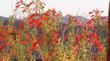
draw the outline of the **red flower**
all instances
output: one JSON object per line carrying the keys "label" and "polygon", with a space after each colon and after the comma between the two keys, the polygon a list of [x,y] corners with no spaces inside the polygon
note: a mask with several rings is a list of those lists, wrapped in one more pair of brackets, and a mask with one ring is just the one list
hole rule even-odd
{"label": "red flower", "polygon": [[81,39],[79,35],[75,37],[77,38],[74,40],[79,41],[81,40],[79,39]]}
{"label": "red flower", "polygon": [[8,42],[4,42],[1,46],[0,44],[0,50],[4,49],[6,47],[7,43]]}
{"label": "red flower", "polygon": [[42,39],[39,41],[44,42],[44,40]]}
{"label": "red flower", "polygon": [[91,19],[90,19],[88,23],[87,22],[89,29],[90,27],[93,31],[95,28],[94,29],[94,25],[93,21],[94,23],[94,18],[93,18]]}
{"label": "red flower", "polygon": [[80,20],[79,20],[76,18],[74,18],[75,22],[77,23],[78,27],[82,25],[81,24]]}
{"label": "red flower", "polygon": [[30,40],[30,34],[28,34],[27,36],[26,34],[26,39],[29,40]]}
{"label": "red flower", "polygon": [[36,24],[36,28],[39,28],[41,25],[42,24],[38,23]]}
{"label": "red flower", "polygon": [[37,42],[35,42],[31,45],[34,46],[35,46],[39,43]]}
{"label": "red flower", "polygon": [[95,30],[94,25],[92,23],[91,25],[87,26],[93,30]]}
{"label": "red flower", "polygon": [[32,20],[33,18],[34,17],[38,15],[38,14],[35,13],[35,14],[30,15],[28,18],[28,20]]}
{"label": "red flower", "polygon": [[[90,44],[91,45],[95,44],[99,51],[99,52],[103,52],[101,51],[103,50],[100,42],[98,39],[98,35],[95,33],[90,32],[89,38]],[[92,39],[93,39],[93,40],[92,41]]]}
{"label": "red flower", "polygon": [[2,35],[6,35],[6,30],[2,30],[1,34],[2,32]]}
{"label": "red flower", "polygon": [[38,42],[34,42],[30,48],[30,51],[32,51],[36,48],[38,48],[37,43],[38,45]]}
{"label": "red flower", "polygon": [[22,22],[20,22],[19,29],[23,29],[24,27],[24,23]]}
{"label": "red flower", "polygon": [[38,19],[35,20],[36,24],[36,28],[39,28],[41,25],[40,20]]}
{"label": "red flower", "polygon": [[34,47],[30,47],[29,52],[30,50],[30,52],[34,50],[35,46]]}
{"label": "red flower", "polygon": [[84,34],[80,34],[80,38],[84,37]]}
{"label": "red flower", "polygon": [[3,39],[1,40],[5,40],[7,36],[7,34],[6,30],[2,30],[1,33],[2,35],[0,37]]}
{"label": "red flower", "polygon": [[38,28],[42,25],[41,24],[39,19],[35,19],[37,20],[32,20],[30,23],[30,27],[34,26],[35,24],[36,28]]}
{"label": "red flower", "polygon": [[73,45],[76,45],[80,40],[82,36],[83,35],[79,36],[80,35],[76,36],[75,41],[74,40]]}
{"label": "red flower", "polygon": [[75,39],[73,42],[73,46],[75,46],[77,42]]}
{"label": "red flower", "polygon": [[28,43],[27,41],[22,41],[21,44],[25,44],[24,45]]}
{"label": "red flower", "polygon": [[30,23],[30,27],[34,26],[34,22],[35,24],[36,22],[37,21],[34,20],[30,21],[29,25]]}
{"label": "red flower", "polygon": [[89,20],[88,24],[92,24],[94,22],[94,18],[93,18]]}
{"label": "red flower", "polygon": [[98,35],[95,33],[93,33],[93,37],[97,40],[98,40]]}
{"label": "red flower", "polygon": [[49,16],[49,12],[48,11],[44,14],[47,16]]}
{"label": "red flower", "polygon": [[98,41],[100,40],[95,40],[95,44],[99,51],[101,53],[103,49],[100,42]]}
{"label": "red flower", "polygon": [[58,43],[58,39],[54,40],[56,42],[54,43]]}
{"label": "red flower", "polygon": [[55,33],[55,38],[57,38],[58,40],[59,35],[57,30]]}

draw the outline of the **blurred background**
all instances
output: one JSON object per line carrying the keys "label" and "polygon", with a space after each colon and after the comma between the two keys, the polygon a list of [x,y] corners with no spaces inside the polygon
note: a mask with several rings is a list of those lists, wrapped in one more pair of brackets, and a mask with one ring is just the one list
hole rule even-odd
{"label": "blurred background", "polygon": [[[45,9],[45,11],[50,8],[51,10],[51,8],[55,8],[57,12],[58,11],[61,11],[64,17],[66,14],[77,15],[86,17],[90,18],[88,16],[88,12],[90,12],[92,10],[97,8],[104,11],[105,12],[101,15],[104,16],[108,16],[108,10],[109,0],[41,0],[46,4]],[[13,14],[14,7],[17,0],[0,0],[0,16],[3,16],[8,17]],[[29,0],[25,0],[27,1]]]}

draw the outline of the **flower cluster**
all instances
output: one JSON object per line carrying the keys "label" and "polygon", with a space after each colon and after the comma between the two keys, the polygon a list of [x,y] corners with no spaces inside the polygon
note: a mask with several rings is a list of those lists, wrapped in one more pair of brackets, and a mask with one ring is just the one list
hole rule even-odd
{"label": "flower cluster", "polygon": [[[2,20],[0,20],[0,61],[4,61],[17,60],[24,61],[28,60],[31,61],[35,60],[50,61],[71,61],[80,60],[87,61],[87,60],[89,57],[90,53],[94,52],[95,53],[99,53],[97,54],[101,55],[105,54],[104,45],[104,39],[105,39],[102,32],[107,31],[103,28],[106,27],[105,23],[100,15],[100,11],[96,10],[97,11],[93,10],[94,11],[89,13],[92,15],[92,18],[86,22],[84,19],[85,22],[83,22],[76,17],[71,15],[66,16],[67,18],[66,23],[62,21],[63,16],[62,16],[61,12],[58,12],[54,9],[49,9],[48,11],[44,12],[42,12],[36,9],[42,9],[38,7],[40,6],[41,8],[43,3],[38,0],[37,2],[33,1],[32,0],[29,4],[25,4],[23,0],[21,0],[16,3],[16,9],[22,8],[24,7],[28,12],[28,17],[23,19],[25,21],[16,20],[15,18],[11,17],[5,22]],[[97,50],[97,51],[93,52],[92,48],[93,44]],[[33,5],[38,6],[35,8],[34,6],[34,9],[29,8],[32,4]],[[33,12],[29,12],[30,9],[33,10],[37,10]],[[91,14],[95,12],[94,16]],[[28,8],[27,10],[26,7],[28,7]],[[104,58],[106,57],[101,57]],[[103,30],[100,30],[101,29]]]}

